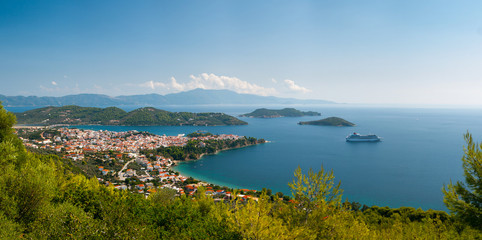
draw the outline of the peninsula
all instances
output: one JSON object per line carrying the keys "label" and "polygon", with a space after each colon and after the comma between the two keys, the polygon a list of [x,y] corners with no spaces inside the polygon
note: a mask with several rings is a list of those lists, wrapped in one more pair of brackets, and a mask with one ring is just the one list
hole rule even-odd
{"label": "peninsula", "polygon": [[304,112],[293,108],[286,108],[277,110],[273,109],[259,108],[261,109],[257,109],[253,112],[240,115],[240,117],[244,117],[263,118],[267,118],[288,117],[292,117],[311,116],[321,116],[321,114],[317,112],[309,111]]}
{"label": "peninsula", "polygon": [[172,168],[179,161],[200,159],[203,155],[215,154],[220,151],[250,146],[265,143],[265,139],[228,134],[216,134],[197,132],[185,135],[172,136],[160,135],[134,130],[123,132],[118,132],[103,130],[98,131],[86,129],[68,128],[61,127],[53,128],[45,127],[27,127],[18,129],[17,134],[28,150],[37,153],[58,155],[74,172],[82,174],[90,178],[96,178],[101,184],[108,183],[120,190],[129,190],[134,193],[142,194],[146,196],[156,191],[156,187],[170,189],[178,194],[194,194],[193,190],[188,185],[199,181],[181,175]]}
{"label": "peninsula", "polygon": [[344,119],[336,117],[329,117],[324,119],[313,121],[300,122],[297,124],[302,125],[311,125],[330,126],[355,126],[355,124],[348,121]]}
{"label": "peninsula", "polygon": [[116,107],[101,108],[89,107],[83,107],[71,105],[60,107],[48,107],[31,110],[20,113],[16,113],[18,124],[24,125],[28,124],[43,125],[54,125],[58,124],[73,125],[91,125],[95,124],[102,125],[150,126],[154,126],[158,125],[169,126],[181,126],[185,125],[200,126],[244,125],[247,125],[247,123],[227,114],[221,113],[202,113],[180,112],[171,112],[149,107],[141,108],[128,112]]}

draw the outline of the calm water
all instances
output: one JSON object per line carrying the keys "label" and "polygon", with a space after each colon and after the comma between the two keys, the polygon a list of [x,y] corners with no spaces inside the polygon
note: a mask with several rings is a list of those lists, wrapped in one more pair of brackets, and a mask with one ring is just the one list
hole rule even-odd
{"label": "calm water", "polygon": [[[286,183],[292,181],[293,172],[298,165],[305,170],[312,168],[319,171],[321,164],[326,169],[332,169],[344,192],[344,197],[364,204],[395,207],[407,206],[445,210],[441,188],[450,181],[462,179],[461,159],[464,145],[463,135],[468,129],[479,143],[482,138],[482,109],[434,109],[412,108],[379,108],[343,106],[338,105],[318,107],[297,107],[303,110],[312,110],[322,112],[322,117],[335,116],[344,118],[358,125],[350,128],[314,126],[299,126],[296,122],[321,119],[317,117],[263,119],[241,118],[250,124],[246,126],[190,127],[134,127],[84,126],[84,128],[123,131],[133,129],[159,134],[174,135],[200,130],[204,130],[214,133],[230,133],[267,139],[271,143],[222,152],[222,153],[179,165],[176,170],[186,175],[217,184],[241,188],[260,189],[264,187],[270,188],[275,192],[291,193]],[[209,111],[224,112],[235,115],[252,111],[253,107],[205,107],[188,108],[172,107],[163,109],[174,111]],[[383,137],[383,141],[378,143],[347,143],[344,138],[353,131],[364,134],[373,133]]]}

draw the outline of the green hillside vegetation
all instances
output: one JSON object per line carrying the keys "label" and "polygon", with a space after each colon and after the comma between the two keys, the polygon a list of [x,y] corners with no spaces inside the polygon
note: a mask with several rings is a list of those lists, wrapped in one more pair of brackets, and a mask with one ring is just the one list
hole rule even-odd
{"label": "green hillside vegetation", "polygon": [[[480,239],[482,232],[480,221],[481,157],[480,153],[481,145],[468,143],[467,159],[463,169],[467,170],[466,180],[468,184],[461,183],[461,189],[454,185],[449,185],[446,193],[449,209],[454,206],[452,215],[442,211],[424,210],[410,208],[362,207],[358,204],[341,203],[342,191],[339,184],[335,182],[333,172],[309,170],[306,175],[298,168],[290,185],[293,195],[291,202],[284,201],[264,191],[257,201],[236,199],[217,203],[200,188],[194,197],[176,197],[171,189],[162,189],[146,198],[141,195],[118,190],[102,185],[95,179],[76,174],[56,156],[35,154],[27,151],[11,127],[15,124],[15,115],[6,112],[0,105],[0,193],[0,239],[226,239]],[[466,217],[465,213],[478,213],[478,216]],[[465,196],[476,197],[466,200]]]}
{"label": "green hillside vegetation", "polygon": [[190,138],[197,137],[201,137],[212,136],[213,134],[208,132],[196,131],[198,132],[193,132],[189,134],[185,135]]}
{"label": "green hillside vegetation", "polygon": [[300,122],[297,124],[304,125],[310,125],[329,126],[355,126],[355,124],[348,121],[344,119],[336,117],[329,117],[324,119],[313,121]]}
{"label": "green hillside vegetation", "polygon": [[[200,140],[189,140],[185,146],[177,146],[161,147],[157,149],[153,150],[145,150],[141,151],[142,154],[147,155],[153,154],[154,155],[159,155],[176,160],[194,160],[199,158],[206,154],[214,154],[220,151],[231,149],[239,148],[267,142],[263,139],[259,139],[252,137],[243,137],[235,140],[234,139],[216,140],[203,140],[202,143]],[[200,146],[201,142],[203,146]]]}
{"label": "green hillside vegetation", "polygon": [[286,108],[277,110],[262,108],[261,109],[257,109],[253,112],[241,115],[239,116],[241,117],[245,117],[266,118],[287,117],[292,117],[311,116],[320,116],[321,114],[317,112],[309,111],[304,112],[293,108]]}
{"label": "green hillside vegetation", "polygon": [[210,126],[225,125],[246,125],[247,123],[236,118],[222,113],[201,113],[179,112],[171,112],[148,107],[137,109],[130,112],[126,112],[123,110],[115,107],[101,108],[72,106],[56,107],[48,107],[31,110],[21,113],[16,113],[19,124],[53,125],[56,124],[81,125],[99,124],[100,125],[117,125],[140,126],[165,125],[171,126],[188,125],[206,125]]}

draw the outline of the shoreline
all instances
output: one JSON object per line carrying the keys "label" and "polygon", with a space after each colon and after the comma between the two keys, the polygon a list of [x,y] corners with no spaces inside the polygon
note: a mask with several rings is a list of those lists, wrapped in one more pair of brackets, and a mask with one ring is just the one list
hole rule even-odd
{"label": "shoreline", "polygon": [[[198,177],[195,177],[190,174],[187,174],[171,167],[171,171],[172,170],[179,173],[180,176],[193,178],[195,180],[200,182],[198,184],[205,186],[211,185],[215,185],[221,187],[221,188],[225,187],[231,189],[244,189],[243,187],[235,185],[231,185],[223,182],[217,182],[210,179],[208,180],[202,179]],[[178,166],[173,166],[176,167]]]}
{"label": "shoreline", "polygon": [[189,177],[194,178],[192,179],[199,181],[201,184],[206,185],[204,184],[210,185],[208,184],[216,185],[222,187],[226,187],[232,189],[243,189],[243,187],[239,186],[233,187],[235,186],[230,186],[225,183],[219,184],[212,181],[201,180],[201,179],[195,177],[190,175],[190,174],[183,173],[180,171],[174,168],[182,164],[188,163],[192,161],[197,161],[201,160],[204,156],[212,156],[217,155],[222,152],[226,151],[239,149],[247,147],[254,146],[261,144],[267,143],[271,142],[266,140],[264,143],[259,143],[246,145],[246,146],[231,148],[224,149],[218,150],[214,153],[210,154],[204,153],[200,154],[198,158],[197,159],[177,160],[172,160],[172,162],[176,164],[175,165],[168,167],[172,170],[179,173],[180,176]]}
{"label": "shoreline", "polygon": [[176,165],[183,162],[197,161],[202,159],[205,156],[217,155],[218,154],[225,151],[240,149],[247,147],[259,145],[259,144],[270,143],[267,140],[263,143],[250,144],[243,146],[231,148],[222,149],[218,150],[215,152],[210,154],[208,153],[202,153],[195,159],[176,160],[172,160]]}
{"label": "shoreline", "polygon": [[[72,125],[68,124],[66,125],[62,125],[63,127],[67,127],[88,126],[98,126],[119,127],[154,127],[158,126],[163,127],[183,127],[187,126],[200,127],[214,127],[235,126],[245,126],[248,124],[241,124],[221,125],[115,125],[95,124],[78,124]],[[20,124],[18,125],[14,125],[13,128],[22,127],[58,127],[55,125],[26,125]]]}

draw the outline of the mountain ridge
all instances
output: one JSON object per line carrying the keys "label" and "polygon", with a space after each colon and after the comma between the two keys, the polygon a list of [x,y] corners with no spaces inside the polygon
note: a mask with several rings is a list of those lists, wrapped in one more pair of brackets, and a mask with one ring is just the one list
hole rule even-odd
{"label": "mountain ridge", "polygon": [[18,124],[53,125],[57,124],[76,125],[112,125],[135,126],[181,126],[185,125],[198,126],[215,126],[238,125],[247,125],[247,123],[232,116],[222,113],[207,112],[203,113],[179,112],[171,112],[150,107],[139,108],[128,112],[116,107],[99,108],[95,107],[83,107],[72,105],[57,107],[50,106],[31,110],[15,114],[17,118]]}
{"label": "mountain ridge", "polygon": [[7,107],[36,107],[57,106],[76,105],[86,107],[125,106],[128,105],[142,105],[151,106],[174,105],[209,105],[224,104],[243,105],[266,104],[329,104],[335,102],[324,100],[287,98],[282,98],[271,96],[263,96],[251,94],[243,94],[228,90],[208,90],[199,88],[193,90],[162,95],[156,93],[137,95],[122,95],[113,97],[103,94],[90,94],[86,93],[82,94],[68,95],[59,97],[43,96],[45,97],[31,96],[12,96],[0,95],[0,101]]}

